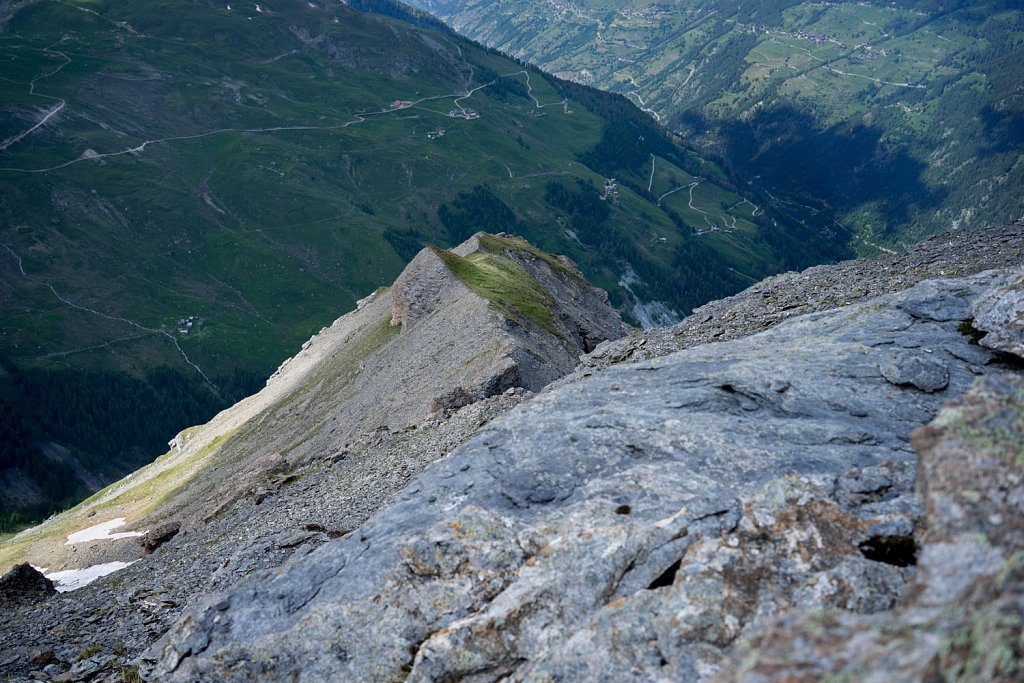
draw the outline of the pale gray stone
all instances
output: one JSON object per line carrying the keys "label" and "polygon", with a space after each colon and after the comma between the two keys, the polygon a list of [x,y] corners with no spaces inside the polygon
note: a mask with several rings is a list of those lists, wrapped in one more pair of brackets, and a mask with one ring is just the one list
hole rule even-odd
{"label": "pale gray stone", "polygon": [[[949,396],[962,396],[974,378],[971,365],[949,352],[939,360],[925,350],[961,350],[972,342],[935,310],[960,310],[1007,277],[989,273],[958,283],[923,286],[859,305],[795,318],[758,335],[609,369],[547,391],[486,427],[477,437],[422,472],[399,501],[341,541],[328,544],[276,573],[260,575],[227,592],[228,610],[209,600],[191,610],[153,651],[154,675],[171,680],[268,678],[319,680],[696,680],[714,675],[741,636],[759,631],[790,611],[833,608],[871,615],[894,607],[913,574],[913,534],[922,516],[912,494],[910,431],[932,419]],[[901,304],[929,300],[929,316],[911,317]],[[958,300],[945,306],[932,298],[935,290]],[[869,346],[861,341],[891,337],[894,345]],[[784,393],[777,390],[779,376],[789,383]]]}

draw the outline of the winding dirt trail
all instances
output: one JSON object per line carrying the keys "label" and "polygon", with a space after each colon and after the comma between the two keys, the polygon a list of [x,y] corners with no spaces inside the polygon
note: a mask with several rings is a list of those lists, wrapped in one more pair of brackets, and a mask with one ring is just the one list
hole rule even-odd
{"label": "winding dirt trail", "polygon": [[193,367],[208,385],[215,390],[219,390],[205,373],[202,368],[192,361],[182,348],[176,338],[165,330],[151,328],[126,318],[107,314],[73,302],[61,295],[53,285],[27,273],[24,268],[22,259],[11,247],[1,242],[0,247],[5,248],[15,260],[22,277],[29,281],[47,287],[58,301],[72,308],[98,316],[111,321],[121,322],[150,334],[160,334],[170,340],[186,363]]}
{"label": "winding dirt trail", "polygon": [[43,53],[62,56],[66,61],[53,70],[35,77],[29,82],[29,94],[34,96],[56,101],[58,104],[30,128],[0,143],[0,151],[4,151],[26,137],[45,124],[66,106],[66,101],[63,99],[35,92],[35,86],[38,81],[56,74],[73,61],[63,52],[50,49],[59,43],[54,43],[42,49]]}
{"label": "winding dirt trail", "polygon": [[[75,164],[131,154],[141,153],[150,145],[179,141],[195,140],[223,134],[257,134],[277,132],[316,131],[340,130],[356,124],[365,122],[368,117],[379,116],[414,107],[426,102],[454,98],[454,106],[464,113],[465,111],[460,102],[470,98],[478,91],[494,84],[498,79],[516,76],[522,74],[526,76],[528,92],[536,108],[562,105],[567,107],[567,100],[547,104],[543,104],[533,95],[532,86],[529,82],[529,71],[523,70],[514,73],[499,75],[496,79],[461,93],[452,93],[429,96],[406,102],[400,106],[384,108],[357,114],[352,120],[339,124],[318,126],[314,125],[300,125],[259,128],[221,128],[191,135],[171,136],[146,140],[135,146],[112,152],[84,154],[76,158],[50,167],[32,169],[28,168],[0,167],[0,171],[26,173],[46,173],[62,169]],[[18,139],[28,134],[31,130],[21,134]],[[41,126],[44,121],[36,125],[32,130]],[[6,147],[0,147],[1,152]]]}

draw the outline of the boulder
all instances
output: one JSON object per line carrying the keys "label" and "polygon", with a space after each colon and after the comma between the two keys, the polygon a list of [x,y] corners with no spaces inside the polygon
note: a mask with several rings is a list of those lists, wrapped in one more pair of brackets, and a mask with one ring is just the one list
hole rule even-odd
{"label": "boulder", "polygon": [[148,531],[138,539],[145,553],[149,554],[171,539],[179,533],[181,526],[179,522],[169,522],[158,526]]}
{"label": "boulder", "polygon": [[982,346],[1024,358],[1024,276],[1019,276],[994,289],[982,299],[977,300],[973,306],[973,327],[986,334],[979,340]]}
{"label": "boulder", "polygon": [[14,566],[0,578],[0,603],[10,604],[44,599],[53,595],[57,592],[53,582],[48,579],[39,571],[26,562]]}

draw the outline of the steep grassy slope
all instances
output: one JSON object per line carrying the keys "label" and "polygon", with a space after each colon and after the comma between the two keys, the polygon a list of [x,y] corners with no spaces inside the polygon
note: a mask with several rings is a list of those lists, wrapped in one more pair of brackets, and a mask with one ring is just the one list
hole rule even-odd
{"label": "steep grassy slope", "polygon": [[1024,17],[1019,2],[1008,0],[932,0],[925,2],[841,2],[701,0],[589,0],[537,3],[520,0],[413,0],[413,4],[437,13],[460,32],[568,78],[625,94],[671,129],[724,155],[792,210],[818,225],[837,221],[860,237],[856,244],[862,253],[874,253],[873,245],[897,248],[939,229],[1007,222],[1024,214],[1020,192],[1000,190],[1024,186],[1024,93],[1020,88],[1024,50]]}
{"label": "steep grassy slope", "polygon": [[86,467],[115,479],[157,453],[174,432],[250,392],[309,335],[386,282],[425,244],[454,244],[478,229],[517,231],[548,250],[566,253],[629,314],[650,318],[660,311],[685,309],[739,288],[766,273],[832,257],[842,248],[779,215],[765,214],[758,196],[738,193],[736,177],[662,134],[625,100],[553,79],[442,30],[430,29],[431,20],[387,2],[361,3],[366,8],[411,19],[421,26],[342,5],[284,0],[256,4],[171,0],[159,4],[118,0],[32,0],[2,4],[0,11],[0,395],[4,443],[0,471],[28,472],[39,489],[22,497],[44,513],[52,500],[82,495],[44,480],[60,463],[39,461],[37,445],[50,439],[66,444]]}

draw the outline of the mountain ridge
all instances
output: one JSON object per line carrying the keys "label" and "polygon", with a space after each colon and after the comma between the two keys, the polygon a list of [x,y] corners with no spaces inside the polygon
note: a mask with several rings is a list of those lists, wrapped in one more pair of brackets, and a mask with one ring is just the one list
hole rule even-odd
{"label": "mountain ridge", "polygon": [[[481,660],[507,662],[490,671],[513,670],[522,655],[510,639],[494,651],[463,628],[489,617],[457,608],[475,600],[460,572],[473,567],[472,584],[494,599],[492,609],[535,590],[502,589],[506,581],[541,581],[532,585],[546,598],[523,605],[499,632],[540,621],[526,615],[539,605],[582,599],[601,584],[590,577],[576,584],[576,571],[588,567],[590,548],[623,533],[613,564],[640,549],[643,558],[614,582],[622,587],[605,609],[625,610],[614,617],[615,634],[626,621],[647,629],[654,603],[668,595],[675,553],[692,546],[685,557],[708,558],[731,547],[754,566],[773,569],[752,575],[737,565],[741,580],[802,606],[833,604],[886,615],[913,572],[856,546],[916,536],[922,513],[914,501],[914,456],[906,436],[941,405],[961,393],[976,372],[993,379],[1018,372],[1009,357],[971,341],[989,327],[980,313],[999,311],[997,328],[1013,328],[1013,301],[1019,301],[1020,284],[1007,270],[970,277],[973,268],[1020,265],[1024,223],[971,234],[980,239],[954,242],[955,232],[887,262],[851,261],[829,280],[827,267],[779,278],[772,287],[779,301],[766,301],[759,287],[695,314],[696,326],[667,331],[684,343],[700,334],[704,345],[639,361],[648,345],[656,352],[658,335],[597,345],[574,375],[532,397],[515,389],[446,411],[411,431],[378,430],[355,439],[346,448],[295,470],[269,461],[248,482],[248,490],[223,512],[183,530],[137,563],[82,589],[10,611],[0,642],[13,655],[0,666],[26,673],[31,652],[50,647],[57,661],[53,675],[74,668],[78,676],[140,665],[145,676],[284,676],[295,651],[309,652],[310,676],[332,677],[340,670],[373,660],[380,671],[433,678]],[[415,653],[395,643],[417,641],[421,616],[409,617],[397,642],[328,648],[308,635],[296,635],[287,655],[267,649],[279,637],[292,637],[261,616],[258,632],[267,632],[263,645],[239,644],[220,650],[222,640],[245,632],[238,614],[258,615],[265,606],[283,620],[321,591],[317,576],[334,576],[339,548],[382,560],[391,554],[386,538],[402,538],[388,516],[413,514],[416,540],[396,555],[412,575],[395,574],[396,586],[412,578],[415,584],[400,592],[379,587],[375,570],[347,585],[380,594],[398,612],[454,609],[468,619],[426,636]],[[689,512],[634,536],[660,508],[660,495],[674,499],[687,489],[677,477],[696,477],[722,446],[741,459],[726,458],[701,486],[731,496],[725,484],[763,455],[768,435],[795,469],[780,480],[744,495],[757,514],[734,532],[738,546],[719,534],[750,514],[724,501],[688,502]],[[574,639],[544,653],[527,654],[532,670],[574,677],[582,672]],[[547,514],[544,510],[586,500],[593,513],[563,515],[522,535],[514,529],[515,514]],[[821,284],[866,283],[860,303],[809,299],[808,293]],[[816,575],[820,586],[846,586],[841,592],[793,593],[763,579],[785,568],[798,587]],[[770,518],[786,519],[780,532],[797,544],[788,550],[763,543],[758,529]],[[732,642],[736,604],[708,605],[711,632],[716,617]],[[784,319],[787,292],[823,309]],[[566,524],[584,526],[562,535],[564,545],[541,546],[541,537]],[[373,628],[347,630],[348,637],[370,638],[397,623],[373,619]],[[440,508],[450,496],[476,496],[454,517]],[[620,663],[579,651],[585,659],[597,657],[594,672],[624,673]],[[672,667],[696,666],[683,649],[661,651]],[[414,596],[453,580],[459,589],[440,593],[435,601]],[[101,651],[75,663],[75,652],[95,642]],[[856,468],[845,456],[803,459],[809,453],[855,453]],[[700,575],[700,563],[675,568],[675,577]],[[800,541],[824,532],[829,542],[823,549]],[[661,669],[650,650],[628,655]],[[743,430],[753,430],[760,445],[748,452]],[[965,337],[963,315],[984,328]],[[721,663],[722,651],[703,650],[703,661]],[[109,615],[108,625],[96,630],[93,614]],[[715,343],[724,328],[737,336],[728,343]],[[810,473],[825,467],[844,470],[835,476]],[[641,468],[622,480],[615,467]],[[830,417],[816,426],[786,422]],[[756,302],[770,309],[746,319]],[[58,621],[66,625],[59,638],[49,630]],[[493,485],[512,487],[494,498]],[[681,441],[675,430],[696,430]],[[597,620],[596,643],[606,636]],[[463,547],[472,561],[457,562]],[[255,657],[236,657],[251,646]],[[143,659],[136,658],[168,633]],[[959,269],[951,280],[939,271]]]}
{"label": "mountain ridge", "polygon": [[[0,97],[0,312],[0,364],[12,374],[0,376],[0,436],[16,446],[0,458],[0,468],[33,480],[42,493],[34,508],[0,509],[0,528],[16,528],[19,512],[39,519],[87,495],[93,487],[39,454],[40,443],[58,442],[105,482],[115,481],[161,452],[169,436],[248,395],[309,336],[377,287],[390,283],[424,245],[457,245],[481,229],[520,233],[543,249],[569,255],[627,316],[650,305],[669,317],[768,273],[834,259],[844,248],[769,210],[726,168],[671,139],[624,99],[560,81],[438,28],[435,22],[385,1],[350,5],[292,0],[233,5],[187,0],[156,6],[116,0],[6,3],[0,54],[8,66]],[[660,198],[683,182],[698,184],[683,202],[683,191]],[[638,166],[630,139],[640,139],[657,164],[642,151]]]}
{"label": "mountain ridge", "polygon": [[[69,525],[128,518],[125,530],[138,532],[172,522],[187,532],[223,514],[262,481],[294,480],[295,470],[344,458],[350,444],[374,435],[408,432],[478,401],[510,391],[535,391],[575,368],[579,354],[593,349],[599,341],[624,335],[626,328],[611,308],[606,295],[587,285],[570,260],[545,255],[519,238],[480,234],[448,253],[458,261],[443,260],[436,249],[425,249],[409,263],[392,288],[378,290],[353,311],[312,337],[298,354],[284,362],[263,390],[215,416],[209,423],[189,428],[173,438],[169,452],[66,513],[10,540],[0,555],[5,565],[22,560],[11,553],[26,552],[33,563],[54,572],[117,561],[132,561],[141,556],[134,539],[108,546],[104,555],[84,554],[60,540]],[[520,310],[526,299],[510,296],[523,289],[536,301],[534,309]],[[450,263],[473,263],[472,280]]]}
{"label": "mountain ridge", "polygon": [[[914,547],[924,519],[913,492],[916,460],[909,433],[934,417],[949,398],[1010,384],[995,405],[1012,404],[1019,392],[1019,373],[997,353],[1019,353],[1022,277],[1020,267],[963,278],[928,280],[901,292],[820,313],[799,316],[743,339],[700,346],[667,357],[619,365],[545,392],[488,425],[474,438],[422,472],[395,504],[373,517],[355,533],[235,589],[201,600],[147,653],[152,675],[172,680],[306,677],[317,681],[340,677],[437,681],[454,678],[611,680],[704,679],[714,677],[736,641],[792,609],[875,613],[899,604],[917,561],[895,547]],[[920,566],[936,594],[925,605],[950,605],[948,587],[1011,572],[1020,546],[1019,522],[996,520],[1005,532],[979,543],[973,524],[991,504],[1016,511],[1018,502],[999,493],[992,475],[968,524],[938,502],[929,505]],[[995,310],[1001,332],[977,345],[958,328]],[[924,495],[960,498],[962,481],[926,478]],[[1020,584],[1015,581],[994,590],[1012,615]],[[961,553],[991,558],[966,571],[948,558]],[[954,630],[972,619],[970,613],[952,621]],[[1020,464],[1003,460],[999,464],[1009,473]],[[920,649],[941,648],[922,636]],[[928,670],[923,656],[909,670]],[[1018,659],[997,669],[1011,675]],[[937,530],[943,514],[951,536]]]}

